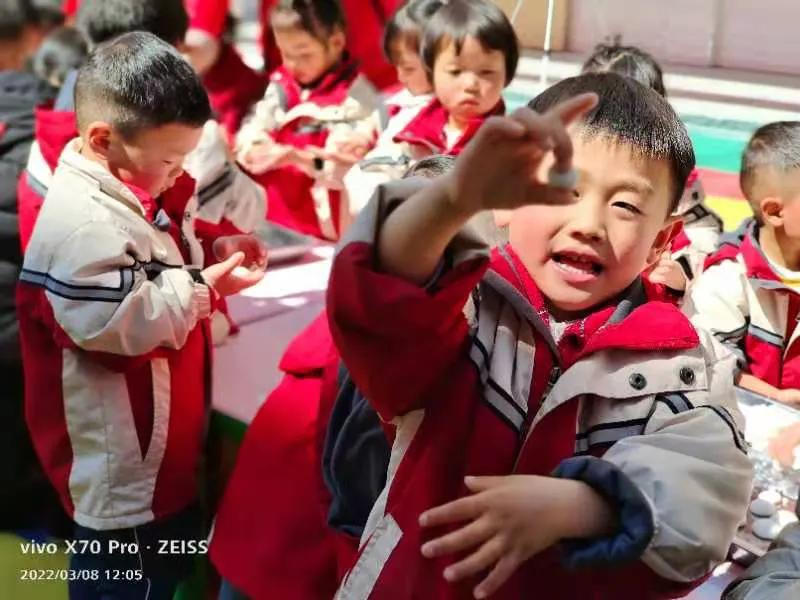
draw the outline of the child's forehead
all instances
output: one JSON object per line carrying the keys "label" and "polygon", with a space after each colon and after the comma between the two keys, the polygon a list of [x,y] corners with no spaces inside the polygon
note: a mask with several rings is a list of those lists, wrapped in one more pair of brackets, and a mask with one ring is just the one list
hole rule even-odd
{"label": "child's forehead", "polygon": [[495,58],[502,58],[502,51],[493,49],[485,46],[481,40],[469,35],[460,37],[443,36],[438,44],[437,51],[436,60],[443,58],[463,60],[485,60]]}

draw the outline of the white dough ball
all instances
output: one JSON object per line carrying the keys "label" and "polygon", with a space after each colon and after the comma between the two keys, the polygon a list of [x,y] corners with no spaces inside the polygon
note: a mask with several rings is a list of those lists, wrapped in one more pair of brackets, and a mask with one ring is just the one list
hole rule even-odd
{"label": "white dough ball", "polygon": [[770,517],[775,514],[776,510],[775,505],[765,499],[757,498],[750,503],[750,511],[754,516],[761,517]]}
{"label": "white dough ball", "polygon": [[782,529],[776,519],[772,518],[760,518],[754,520],[752,528],[753,533],[759,538],[770,541],[776,539],[781,529]]}

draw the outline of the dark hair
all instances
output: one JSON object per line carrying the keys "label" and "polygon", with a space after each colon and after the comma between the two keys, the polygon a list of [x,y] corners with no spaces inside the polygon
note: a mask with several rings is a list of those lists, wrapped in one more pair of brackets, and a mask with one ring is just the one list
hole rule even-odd
{"label": "dark hair", "polygon": [[37,52],[34,56],[32,64],[34,72],[42,79],[60,87],[69,72],[79,68],[86,59],[88,52],[87,43],[82,33],[73,27],[64,26],[56,29],[50,34],[45,39]]}
{"label": "dark hair", "polygon": [[306,32],[315,38],[323,42],[338,29],[343,31],[347,28],[344,13],[338,0],[278,0],[270,14],[270,23],[274,29],[298,29]]}
{"label": "dark hair", "polygon": [[0,0],[0,41],[15,41],[19,39],[26,27],[37,24],[37,14],[35,8],[30,0]]}
{"label": "dark hair", "polygon": [[403,177],[422,177],[432,179],[444,174],[452,169],[455,163],[455,157],[448,155],[439,154],[427,157],[420,160],[406,171]]}
{"label": "dark hair", "polygon": [[623,46],[615,43],[613,44],[598,44],[591,55],[584,63],[582,67],[582,73],[601,72],[613,72],[630,78],[656,91],[661,95],[666,97],[666,91],[664,86],[662,69],[657,61],[648,53],[634,46]]}
{"label": "dark hair", "polygon": [[91,44],[96,45],[112,39],[122,34],[134,31],[146,31],[171,44],[176,44],[184,38],[188,27],[189,21],[183,0],[82,0],[77,17],[77,25],[86,35]]}
{"label": "dark hair", "polygon": [[141,130],[175,123],[200,127],[212,116],[207,94],[198,76],[192,68],[172,46],[152,34],[144,32],[132,32],[118,37],[97,47],[79,72],[75,92],[76,112],[80,131],[93,120],[100,119],[109,122],[125,139],[131,139]]}
{"label": "dark hair", "polygon": [[606,136],[632,146],[641,156],[651,159],[668,161],[672,178],[672,199],[670,214],[675,210],[683,192],[687,178],[695,165],[695,156],[690,138],[683,124],[666,99],[653,90],[629,78],[613,73],[589,73],[566,79],[549,88],[529,103],[529,107],[541,113],[567,99],[582,93],[593,92],[600,98],[597,106],[584,116],[581,123],[584,135],[591,137]]}
{"label": "dark hair", "polygon": [[444,4],[443,0],[412,0],[400,6],[385,25],[382,43],[384,54],[391,64],[395,62],[392,53],[392,46],[397,40],[402,40],[404,44],[415,51],[419,52],[422,34],[426,23]]}
{"label": "dark hair", "polygon": [[487,0],[451,0],[435,13],[424,30],[421,48],[422,59],[428,71],[432,73],[436,58],[444,47],[450,43],[455,44],[456,53],[460,53],[466,38],[471,37],[479,41],[486,50],[499,50],[505,56],[506,83],[510,82],[515,74],[519,57],[519,43],[512,25],[501,9]]}
{"label": "dark hair", "polygon": [[756,216],[760,220],[760,209],[755,204],[754,190],[760,169],[768,167],[784,173],[790,170],[800,168],[800,121],[781,121],[765,125],[756,130],[746,146],[742,156],[740,175],[740,187],[750,202]]}

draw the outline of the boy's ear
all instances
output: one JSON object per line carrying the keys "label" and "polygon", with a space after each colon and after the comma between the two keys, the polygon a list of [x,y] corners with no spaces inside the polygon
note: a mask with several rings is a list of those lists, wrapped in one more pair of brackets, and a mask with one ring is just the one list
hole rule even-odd
{"label": "boy's ear", "polygon": [[109,152],[111,144],[112,129],[109,123],[101,121],[91,122],[87,128],[85,136],[86,142],[93,153],[105,160],[109,159]]}
{"label": "boy's ear", "polygon": [[780,227],[784,225],[783,213],[784,205],[783,200],[779,197],[773,196],[769,196],[761,199],[759,206],[761,213],[761,217],[763,222],[773,227]]}
{"label": "boy's ear", "polygon": [[681,217],[670,217],[658,233],[648,254],[647,259],[648,267],[652,266],[660,259],[662,254],[669,249],[672,243],[682,230],[684,225]]}

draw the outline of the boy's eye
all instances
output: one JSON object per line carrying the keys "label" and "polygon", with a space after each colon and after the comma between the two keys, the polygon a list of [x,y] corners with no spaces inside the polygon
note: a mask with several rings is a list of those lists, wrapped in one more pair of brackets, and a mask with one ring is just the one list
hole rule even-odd
{"label": "boy's eye", "polygon": [[494,74],[494,70],[485,69],[480,72],[480,74],[483,76],[490,76]]}
{"label": "boy's eye", "polygon": [[458,76],[461,72],[460,70],[456,69],[450,69],[449,71],[448,69],[448,74],[452,75],[453,76]]}
{"label": "boy's eye", "polygon": [[641,214],[641,210],[635,206],[627,202],[617,201],[614,205],[634,214]]}

